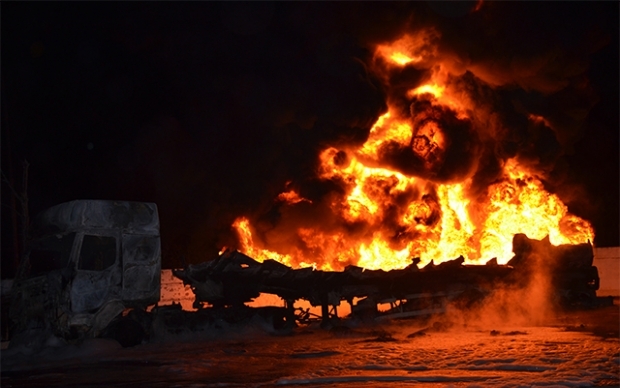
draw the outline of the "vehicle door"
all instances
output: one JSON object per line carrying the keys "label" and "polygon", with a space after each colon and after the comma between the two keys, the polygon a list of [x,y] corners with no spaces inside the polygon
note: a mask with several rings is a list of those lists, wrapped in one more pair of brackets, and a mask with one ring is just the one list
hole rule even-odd
{"label": "vehicle door", "polygon": [[21,263],[13,286],[10,313],[11,318],[15,321],[18,328],[24,328],[33,320],[38,320],[42,323],[46,321],[56,328],[62,326],[58,321],[63,318],[64,312],[68,310],[68,295],[67,286],[71,279],[71,258],[75,249],[76,233],[53,234],[29,242],[27,251]]}
{"label": "vehicle door", "polygon": [[79,313],[94,312],[108,300],[120,297],[121,288],[120,259],[119,255],[120,249],[120,240],[116,232],[80,232],[81,241],[76,266],[76,271],[71,290],[71,301],[73,313]]}
{"label": "vehicle door", "polygon": [[123,281],[123,288],[122,293],[123,301],[130,305],[141,306],[143,307],[158,302],[160,297],[161,261],[161,256],[160,237],[157,235],[141,234],[122,234]]}

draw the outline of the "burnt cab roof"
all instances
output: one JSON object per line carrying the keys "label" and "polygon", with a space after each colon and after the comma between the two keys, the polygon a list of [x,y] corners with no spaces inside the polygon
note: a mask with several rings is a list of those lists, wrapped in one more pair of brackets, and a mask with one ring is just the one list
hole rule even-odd
{"label": "burnt cab roof", "polygon": [[64,232],[78,231],[85,229],[120,229],[125,233],[129,233],[159,235],[159,222],[157,206],[153,203],[124,201],[102,200],[75,200],[51,207],[38,215],[33,223],[32,236],[36,238],[46,235]]}

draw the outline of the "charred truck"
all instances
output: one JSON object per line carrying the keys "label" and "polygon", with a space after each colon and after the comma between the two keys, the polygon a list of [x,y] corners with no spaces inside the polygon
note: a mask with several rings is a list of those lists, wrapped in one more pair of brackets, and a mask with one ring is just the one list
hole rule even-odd
{"label": "charred truck", "polygon": [[[191,287],[195,295],[194,311],[182,311],[180,304],[159,307],[161,280],[161,255],[158,210],[154,203],[93,200],[77,200],[53,207],[40,214],[33,224],[30,241],[13,284],[10,315],[16,327],[10,344],[33,340],[39,333],[74,340],[103,336],[115,338],[124,346],[139,344],[152,332],[194,332],[199,328],[217,328],[222,324],[244,324],[257,317],[263,318],[277,330],[320,319],[327,325],[337,319],[336,307],[343,301],[350,302],[353,318],[392,319],[440,313],[448,303],[470,306],[499,288],[523,288],[540,276],[549,283],[550,297],[566,307],[595,306],[600,302],[596,297],[599,281],[597,268],[593,266],[593,249],[591,244],[552,246],[548,240],[531,240],[521,233],[513,237],[514,256],[507,265],[499,265],[493,258],[485,265],[465,265],[463,256],[437,265],[432,262],[418,269],[418,259],[412,259],[412,264],[402,270],[372,271],[350,265],[343,272],[320,271],[310,268],[294,269],[273,260],[259,262],[236,251],[227,251],[208,261],[173,271],[175,276]],[[285,307],[272,306],[253,308],[244,305],[263,293],[276,295],[286,302]],[[313,317],[306,311],[293,307],[299,298],[321,307],[322,317]],[[377,305],[386,303],[393,307],[386,312],[378,312]]]}
{"label": "charred truck", "polygon": [[144,309],[160,300],[161,256],[158,209],[154,203],[148,203],[98,200],[76,200],[55,206],[38,215],[31,228],[29,243],[19,267],[13,284],[10,317],[14,324],[13,340],[28,340],[42,333],[52,334],[65,339],[82,339],[100,336],[114,324],[131,321],[123,316],[132,310],[145,314]]}

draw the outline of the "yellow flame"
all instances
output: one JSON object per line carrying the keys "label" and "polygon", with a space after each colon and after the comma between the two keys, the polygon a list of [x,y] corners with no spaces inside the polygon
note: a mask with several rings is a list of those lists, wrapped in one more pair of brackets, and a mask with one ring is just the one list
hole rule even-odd
{"label": "yellow flame", "polygon": [[439,98],[441,97],[445,90],[446,87],[435,84],[427,84],[423,85],[411,90],[407,93],[409,97],[426,93],[431,93],[434,97]]}
{"label": "yellow flame", "polygon": [[374,158],[381,146],[389,142],[394,142],[406,146],[411,142],[412,134],[412,127],[409,120],[400,118],[388,111],[378,119],[371,129],[368,140],[364,144],[361,149],[357,151],[358,154]]}
{"label": "yellow flame", "polygon": [[[409,266],[413,257],[419,257],[421,267],[432,261],[439,263],[463,256],[467,263],[482,264],[495,257],[501,265],[512,258],[512,239],[515,234],[524,233],[530,238],[541,239],[548,235],[552,244],[593,242],[594,234],[591,224],[571,214],[558,197],[546,191],[540,178],[513,159],[506,161],[501,180],[487,188],[486,196],[468,197],[471,181],[441,183],[410,176],[381,167],[381,153],[385,146],[408,147],[424,158],[431,153],[440,158],[447,141],[438,123],[431,120],[412,128],[412,118],[402,109],[395,109],[396,104],[388,101],[389,110],[375,122],[364,145],[358,149],[341,150],[331,147],[319,153],[318,178],[325,180],[337,180],[344,191],[328,197],[325,203],[335,219],[330,227],[300,227],[292,231],[294,241],[287,245],[278,240],[278,252],[266,249],[263,241],[254,241],[248,218],[239,217],[233,225],[239,234],[240,250],[260,261],[271,258],[293,267],[310,267],[326,270],[341,270],[351,263],[365,268],[389,270]],[[428,98],[432,105],[450,108],[459,120],[476,116],[478,107],[472,97],[449,81],[448,71],[440,63],[433,67],[427,83],[404,93],[403,99]],[[376,54],[390,63],[401,66],[411,63],[422,65],[436,54],[432,42],[438,35],[432,30],[424,30],[415,35],[405,35],[394,43],[377,46]],[[278,199],[293,205],[306,200],[293,190],[280,193]],[[542,116],[530,115],[530,120],[550,125]]]}
{"label": "yellow flame", "polygon": [[505,166],[506,180],[489,187],[489,197],[488,214],[484,224],[484,234],[481,240],[481,257],[489,259],[495,257],[501,258],[500,262],[506,262],[505,258],[511,256],[512,246],[512,235],[522,233],[533,239],[542,239],[548,236],[552,245],[585,243],[593,240],[594,234],[591,225],[586,221],[569,214],[567,208],[556,195],[546,192],[541,181],[520,168],[515,160],[511,158]]}
{"label": "yellow flame", "polygon": [[[297,235],[313,253],[311,257],[305,257],[303,251],[295,250],[295,254],[284,254],[256,247],[253,242],[249,221],[245,218],[236,219],[234,226],[239,233],[242,251],[260,261],[270,258],[293,267],[312,267],[325,270],[342,270],[347,264],[355,264],[365,268],[386,270],[405,267],[411,264],[411,258],[420,257],[420,267],[432,261],[439,263],[463,256],[467,263],[482,264],[492,258],[497,258],[500,264],[506,263],[512,256],[512,238],[515,233],[525,233],[529,238],[541,239],[548,235],[552,244],[591,242],[594,236],[590,223],[570,214],[557,196],[547,193],[539,180],[512,160],[506,164],[504,180],[489,187],[489,195],[486,203],[478,204],[477,217],[483,219],[477,223],[472,222],[471,201],[465,195],[469,181],[458,184],[433,184],[418,178],[412,178],[387,169],[367,167],[353,156],[349,164],[342,168],[329,161],[338,151],[330,147],[322,153],[324,179],[338,177],[352,184],[344,203],[335,203],[333,207],[343,219],[353,222],[360,219],[378,228],[370,238],[352,238],[343,233],[323,234],[319,229],[299,228]],[[418,188],[426,186],[435,187],[436,200],[425,196],[410,202],[399,219],[405,232],[412,238],[400,243],[389,243],[392,236],[384,235],[381,229],[384,213],[393,205],[392,198],[414,186]],[[441,218],[438,222],[431,221],[436,210]]]}
{"label": "yellow flame", "polygon": [[373,270],[391,268],[403,268],[411,264],[410,250],[407,248],[397,251],[390,248],[384,240],[380,239],[373,239],[369,245],[363,243],[359,245],[359,256],[360,258],[357,265],[363,268]]}
{"label": "yellow flame", "polygon": [[396,53],[392,53],[389,57],[392,61],[399,65],[403,66],[411,62],[418,61],[421,59],[419,58],[412,58],[400,52],[394,52]]}
{"label": "yellow flame", "polygon": [[376,55],[382,57],[392,64],[399,66],[404,66],[411,63],[418,63],[424,60],[424,58],[435,54],[435,47],[432,43],[440,35],[433,29],[420,30],[416,35],[406,34],[394,42],[387,44],[378,45],[375,51]]}
{"label": "yellow flame", "polygon": [[275,260],[289,266],[293,266],[295,264],[290,255],[282,254],[265,249],[255,247],[248,218],[240,217],[234,221],[233,225],[239,236],[241,246],[239,250],[247,255],[260,262],[270,259]]}

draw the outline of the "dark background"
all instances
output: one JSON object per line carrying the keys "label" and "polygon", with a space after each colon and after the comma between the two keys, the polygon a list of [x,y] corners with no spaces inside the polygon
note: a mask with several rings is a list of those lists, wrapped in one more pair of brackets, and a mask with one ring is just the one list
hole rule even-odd
{"label": "dark background", "polygon": [[[237,216],[266,212],[288,181],[302,181],[313,176],[318,151],[329,145],[362,143],[376,118],[386,110],[387,89],[368,68],[374,44],[395,39],[407,28],[432,25],[442,32],[442,49],[473,62],[505,69],[521,58],[533,58],[552,51],[557,66],[543,67],[538,78],[573,85],[544,91],[539,83],[522,83],[516,88],[535,105],[570,110],[567,135],[560,139],[563,148],[547,186],[567,203],[571,212],[592,222],[596,231],[595,246],[619,246],[619,157],[618,2],[485,3],[474,13],[475,3],[315,3],[282,2],[246,3],[178,3],[2,2],[2,174],[2,278],[13,276],[20,219],[13,209],[20,209],[8,184],[20,191],[23,161],[28,160],[28,197],[31,216],[52,205],[75,199],[112,199],[157,202],[160,213],[164,268],[180,266],[182,256],[192,263],[210,258],[224,245],[235,244],[230,225]],[[573,91],[584,83],[588,85],[588,99]]]}

